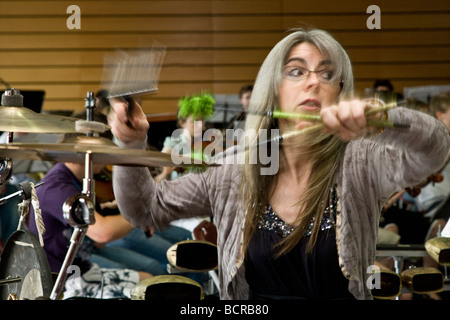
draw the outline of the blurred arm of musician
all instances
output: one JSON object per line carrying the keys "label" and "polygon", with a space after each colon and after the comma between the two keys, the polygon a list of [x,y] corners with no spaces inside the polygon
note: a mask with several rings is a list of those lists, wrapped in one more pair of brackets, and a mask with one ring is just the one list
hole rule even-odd
{"label": "blurred arm of musician", "polygon": [[[449,149],[444,167],[436,173],[426,178],[416,185],[406,189],[397,192],[388,200],[382,210],[386,210],[394,204],[408,191],[414,198],[419,210],[427,212],[430,207],[436,207],[437,203],[444,201],[450,194],[450,151]],[[429,108],[429,113],[443,123],[449,132],[450,135],[450,91],[437,94],[431,98]],[[432,217],[434,210],[426,216]]]}
{"label": "blurred arm of musician", "polygon": [[[160,182],[163,180],[167,179],[170,180],[170,177],[172,173],[175,169],[175,167],[162,167],[162,169],[160,173],[154,177],[155,182],[159,183]],[[160,152],[168,153],[171,153],[172,149],[168,148],[162,148],[164,149]]]}

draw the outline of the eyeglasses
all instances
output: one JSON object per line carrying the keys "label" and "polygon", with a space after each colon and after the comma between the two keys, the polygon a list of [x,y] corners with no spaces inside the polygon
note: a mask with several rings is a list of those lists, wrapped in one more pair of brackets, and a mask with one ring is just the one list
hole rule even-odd
{"label": "eyeglasses", "polygon": [[334,71],[331,69],[324,69],[312,71],[302,67],[298,66],[288,65],[284,66],[283,75],[284,78],[295,81],[302,81],[308,79],[311,73],[316,73],[318,79],[321,83],[330,84],[333,78]]}

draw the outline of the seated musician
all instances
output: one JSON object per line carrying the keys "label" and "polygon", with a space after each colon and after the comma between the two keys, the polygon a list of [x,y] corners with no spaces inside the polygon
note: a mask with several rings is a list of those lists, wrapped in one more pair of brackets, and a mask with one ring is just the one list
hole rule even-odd
{"label": "seated musician", "polygon": [[[179,100],[178,117],[178,124],[181,130],[177,130],[172,135],[165,138],[163,146],[162,152],[170,154],[174,149],[179,150],[181,155],[186,155],[195,159],[204,160],[203,150],[206,144],[203,140],[203,134],[206,120],[213,116],[214,112],[213,108],[215,101],[213,97],[207,93],[202,93],[184,97]],[[181,219],[173,221],[170,225],[181,227],[194,233],[194,237],[198,240],[207,240],[215,244],[216,242],[216,233],[215,226],[209,222],[207,217],[200,217],[189,219]],[[163,167],[161,172],[153,178],[157,182],[164,180],[173,180],[189,173],[199,173],[205,168],[197,167],[178,168],[172,167]],[[197,151],[199,145],[202,149]]]}

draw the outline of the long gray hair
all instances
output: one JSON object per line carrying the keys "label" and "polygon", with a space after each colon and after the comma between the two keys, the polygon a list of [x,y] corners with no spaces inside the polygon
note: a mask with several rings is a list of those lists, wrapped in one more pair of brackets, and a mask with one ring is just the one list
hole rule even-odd
{"label": "long gray hair", "polygon": [[[325,59],[330,60],[334,68],[332,84],[342,86],[337,101],[351,99],[353,95],[353,76],[351,63],[347,54],[340,44],[328,33],[322,30],[314,29],[308,30],[295,28],[292,32],[275,45],[266,58],[261,67],[256,79],[249,106],[250,114],[247,114],[245,130],[256,132],[261,129],[265,129],[269,131],[277,126],[276,121],[269,117],[252,114],[252,111],[265,112],[277,109],[279,99],[278,90],[282,80],[282,70],[293,48],[297,45],[304,42],[310,43],[317,47]],[[298,213],[299,225],[287,241],[283,240],[280,244],[280,254],[286,253],[294,247],[303,236],[312,218],[316,221],[321,221],[325,206],[328,202],[330,191],[335,182],[334,178],[345,148],[345,143],[335,136],[323,133],[303,136],[308,154],[314,159],[313,169],[305,193],[299,201],[305,209]],[[267,205],[276,182],[277,175],[260,175],[261,163],[251,164],[247,161],[244,167],[244,174],[242,194],[247,216],[244,229],[244,241],[243,254],[245,254],[258,222],[261,215]],[[309,251],[315,243],[320,225],[317,222],[313,228],[308,246]],[[284,157],[281,149],[280,158]]]}

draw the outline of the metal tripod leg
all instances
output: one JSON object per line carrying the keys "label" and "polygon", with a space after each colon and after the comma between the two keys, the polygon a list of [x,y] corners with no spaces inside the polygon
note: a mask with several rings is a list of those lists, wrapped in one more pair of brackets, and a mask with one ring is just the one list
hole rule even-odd
{"label": "metal tripod leg", "polygon": [[82,228],[76,227],[75,228],[70,241],[70,246],[66,255],[65,259],[61,268],[54,286],[50,296],[50,299],[54,300],[59,299],[63,291],[64,286],[67,278],[67,271],[69,267],[72,263],[80,245],[81,245],[83,239],[87,231],[87,227]]}
{"label": "metal tripod leg", "polygon": [[[401,256],[393,256],[394,262],[394,268],[396,273],[401,277],[401,272],[403,268],[403,262],[404,258]],[[395,297],[395,300],[400,300],[400,296],[396,296],[398,297]]]}
{"label": "metal tripod leg", "polygon": [[[67,277],[67,271],[73,261],[87,231],[88,226],[95,223],[95,188],[93,176],[93,161],[92,154],[89,150],[85,155],[85,176],[83,180],[83,194],[75,195],[66,200],[63,206],[63,214],[65,219],[74,229],[70,242],[70,246],[67,253],[64,261],[59,273],[51,294],[50,299],[55,300],[61,297]],[[93,110],[95,107],[95,99],[92,92],[88,92],[85,106],[87,110],[86,116],[88,121],[93,121]],[[92,133],[87,133],[88,136],[92,136]]]}

